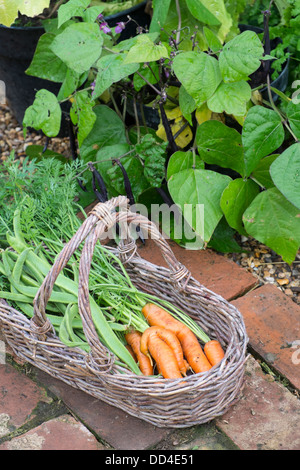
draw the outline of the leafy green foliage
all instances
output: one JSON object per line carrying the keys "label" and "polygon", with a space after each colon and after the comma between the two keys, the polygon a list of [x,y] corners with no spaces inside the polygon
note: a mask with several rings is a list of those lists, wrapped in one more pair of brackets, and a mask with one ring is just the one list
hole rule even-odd
{"label": "leafy green foliage", "polygon": [[224,82],[237,82],[243,80],[247,80],[248,76],[250,75],[258,69],[260,65],[264,50],[261,42],[256,33],[249,31],[245,31],[225,44],[220,54],[219,59],[220,69]]}
{"label": "leafy green foliage", "polygon": [[277,150],[279,146],[283,143],[285,135],[284,130],[280,116],[275,111],[259,106],[255,106],[248,111],[243,128],[242,135],[243,144],[245,151],[245,157],[246,173],[248,177],[256,166],[259,161],[264,157]]}
{"label": "leafy green foliage", "polygon": [[[183,213],[184,217],[196,233],[202,237],[205,242],[209,241],[216,227],[223,215],[220,206],[220,201],[222,193],[232,178],[209,170],[195,169],[188,169],[172,175],[168,181],[168,189],[174,201],[179,207]],[[204,227],[203,225],[202,212],[204,209]]]}
{"label": "leafy green foliage", "polygon": [[300,210],[300,143],[295,143],[284,151],[272,164],[270,168],[270,173],[275,185],[286,198]]}
{"label": "leafy green foliage", "polygon": [[300,215],[299,210],[282,195],[277,188],[271,188],[260,193],[252,202],[243,215],[243,221],[248,234],[268,246],[281,256],[287,263],[292,263],[294,260],[300,245]]}
{"label": "leafy green foliage", "polygon": [[69,26],[58,36],[56,36],[52,43],[51,48],[52,50],[66,65],[77,73],[83,73],[90,69],[94,63],[101,55],[103,41],[103,37],[96,23],[74,23]]}
{"label": "leafy green foliage", "polygon": [[56,136],[59,132],[61,124],[61,116],[62,112],[56,96],[52,93],[47,90],[44,89],[37,91],[34,103],[26,110],[23,122],[23,126],[34,128],[37,130],[42,130],[46,136],[51,137]]}
{"label": "leafy green foliage", "polygon": [[[175,56],[173,63],[173,67],[175,74],[182,84],[187,92],[192,96],[197,106],[199,106],[210,98],[216,90],[221,81],[221,77],[218,62],[215,58],[204,53],[199,53],[192,51],[190,52],[184,52]],[[198,80],[194,80],[196,76]]]}

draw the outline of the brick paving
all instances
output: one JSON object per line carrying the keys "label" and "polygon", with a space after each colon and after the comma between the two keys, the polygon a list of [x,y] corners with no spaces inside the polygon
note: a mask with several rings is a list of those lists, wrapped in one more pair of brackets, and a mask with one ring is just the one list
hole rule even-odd
{"label": "brick paving", "polygon": [[[68,386],[31,366],[27,369],[15,363],[0,365],[0,450],[22,449],[27,450],[69,449],[76,450],[144,450],[148,449],[169,450],[227,450],[231,449],[252,450],[300,450],[300,402],[299,398],[300,380],[300,333],[299,329],[300,307],[273,285],[257,286],[257,279],[231,261],[211,251],[188,252],[170,243],[178,260],[182,262],[202,284],[220,294],[239,308],[244,317],[249,338],[249,358],[246,364],[245,383],[241,398],[225,415],[210,423],[181,430],[159,428],[126,414],[121,410],[106,404]],[[141,255],[155,263],[165,264],[156,249],[148,242],[140,251]]]}

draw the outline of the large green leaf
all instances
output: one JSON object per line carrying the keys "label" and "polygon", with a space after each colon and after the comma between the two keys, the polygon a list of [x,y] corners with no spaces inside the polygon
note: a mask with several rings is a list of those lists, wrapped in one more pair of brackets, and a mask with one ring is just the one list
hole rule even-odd
{"label": "large green leaf", "polygon": [[220,69],[224,82],[235,82],[243,80],[247,80],[248,76],[257,70],[260,66],[264,51],[262,43],[255,32],[254,32],[248,30],[235,37],[227,43],[225,45],[219,56]]}
{"label": "large green leaf", "polygon": [[237,116],[245,116],[247,108],[247,104],[251,97],[251,89],[249,84],[245,81],[239,81],[241,82],[227,83],[222,82],[217,89],[213,96],[208,100],[207,104],[210,110],[217,113],[223,113],[223,112]]}
{"label": "large green leaf", "polygon": [[295,143],[284,151],[272,164],[270,168],[270,174],[276,186],[287,199],[299,209],[300,209],[300,143]]}
{"label": "large green leaf", "polygon": [[58,27],[59,27],[71,18],[74,17],[82,17],[86,8],[90,5],[90,0],[68,0],[68,2],[60,6],[59,10],[58,11]]}
{"label": "large green leaf", "polygon": [[29,17],[34,17],[42,13],[44,9],[49,7],[50,0],[37,0],[33,1],[23,0],[0,0],[0,23],[5,26],[10,27],[18,17],[18,12]]}
{"label": "large green leaf", "polygon": [[288,263],[292,263],[296,256],[300,243],[300,211],[284,197],[280,191],[274,187],[260,193],[253,201],[244,214],[243,219],[244,225],[247,233],[259,241],[263,243],[272,249],[277,253]]}
{"label": "large green leaf", "polygon": [[32,61],[29,67],[26,71],[26,74],[39,77],[48,80],[55,82],[63,82],[68,69],[64,62],[52,51],[51,46],[53,41],[55,37],[55,34],[49,33],[44,33],[40,38],[38,42],[36,50]]}
{"label": "large green leaf", "polygon": [[90,97],[89,93],[85,90],[78,92],[74,95],[74,100],[70,112],[70,116],[72,120],[73,124],[77,125],[78,129],[77,133],[78,143],[79,147],[81,147],[82,143],[89,134],[93,128],[94,124],[96,120],[96,115],[93,110],[95,103]]}
{"label": "large green leaf", "polygon": [[173,153],[170,158],[168,163],[167,172],[167,179],[169,179],[173,174],[178,173],[186,169],[197,168],[204,169],[204,161],[201,160],[198,155],[195,154],[191,151],[183,152],[185,151],[178,151]]}
{"label": "large green leaf", "polygon": [[244,124],[242,132],[242,138],[245,154],[245,159],[246,175],[249,176],[262,158],[277,150],[279,146],[283,143],[285,135],[280,116],[273,110],[260,106],[253,106],[248,112]]}
{"label": "large green leaf", "polygon": [[140,64],[135,63],[125,64],[124,61],[127,55],[123,54],[114,54],[101,57],[97,62],[96,67],[98,70],[95,83],[95,88],[93,94],[93,98],[95,99],[98,97],[113,84],[130,75],[136,72],[139,68]]}
{"label": "large green leaf", "polygon": [[42,130],[46,136],[51,137],[57,136],[59,132],[61,124],[61,108],[55,95],[47,90],[41,89],[36,94],[35,99],[32,105],[26,109],[23,121],[23,126],[33,128],[36,130]]}
{"label": "large green leaf", "polygon": [[197,106],[199,106],[213,95],[221,81],[221,77],[218,62],[215,58],[203,52],[189,51],[191,52],[184,52],[179,54],[174,58],[173,67],[175,74],[187,92],[194,99]]}
{"label": "large green leaf", "polygon": [[241,137],[240,133],[236,130],[227,126],[221,122],[216,120],[210,120],[203,123],[197,128],[196,141],[197,146],[200,156],[206,163],[219,165],[221,167],[233,169],[243,176],[245,171],[244,164],[244,158]]}
{"label": "large green leaf", "polygon": [[209,170],[197,169],[187,169],[180,172],[173,174],[168,181],[168,189],[175,204],[177,204],[183,213],[185,219],[195,232],[203,238],[205,242],[209,241],[215,229],[223,215],[220,205],[221,195],[231,180],[230,177]]}
{"label": "large green leaf", "polygon": [[114,110],[105,105],[99,105],[94,107],[93,111],[97,117],[92,130],[85,140],[83,142],[80,151],[81,157],[88,161],[92,161],[96,154],[102,147],[117,144],[125,144],[127,143],[124,125],[122,121]]}
{"label": "large green leaf", "polygon": [[151,32],[149,33],[156,32],[160,32],[161,28],[164,24],[167,17],[171,2],[171,0],[153,0],[152,5],[153,9],[153,13],[149,30]]}
{"label": "large green leaf", "polygon": [[216,16],[216,15],[212,13],[206,8],[201,0],[186,0],[187,6],[191,13],[196,19],[205,24],[212,25],[220,25],[220,21]]}
{"label": "large green leaf", "polygon": [[169,54],[167,48],[162,44],[155,44],[147,34],[142,34],[138,36],[134,46],[130,49],[124,62],[124,64],[149,62],[156,61],[162,58],[168,58]]}
{"label": "large green leaf", "polygon": [[294,134],[296,135],[297,139],[300,139],[300,108],[299,104],[296,104],[292,102],[294,101],[290,101],[286,109],[286,112],[290,126]]}
{"label": "large green leaf", "polygon": [[98,25],[95,23],[76,23],[69,26],[60,34],[56,36],[52,43],[51,48],[54,53],[70,68],[79,74],[83,73],[91,68],[94,63],[99,59],[102,50],[103,38]]}
{"label": "large green leaf", "polygon": [[237,178],[229,183],[227,187],[224,191],[221,198],[221,208],[229,225],[240,233],[246,235],[247,233],[244,228],[242,217],[245,211],[253,200],[259,193],[259,187],[253,180],[245,180],[241,178]]}
{"label": "large green leaf", "polygon": [[255,169],[252,173],[251,176],[253,179],[255,181],[263,188],[267,189],[275,186],[270,174],[270,167],[273,162],[278,158],[279,154],[273,154],[263,158],[258,164]]}
{"label": "large green leaf", "polygon": [[[231,15],[227,10],[225,4],[228,3],[223,0],[200,0],[204,7],[219,20],[220,26],[217,32],[217,35],[220,41],[223,43],[227,36],[231,28],[233,23]],[[194,0],[189,1],[194,2]]]}

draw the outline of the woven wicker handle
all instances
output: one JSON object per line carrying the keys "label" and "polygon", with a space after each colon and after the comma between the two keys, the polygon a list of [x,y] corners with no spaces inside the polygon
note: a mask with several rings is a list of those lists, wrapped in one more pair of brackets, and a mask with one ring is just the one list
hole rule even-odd
{"label": "woven wicker handle", "polygon": [[[46,307],[49,300],[55,283],[59,275],[66,266],[71,257],[85,239],[80,259],[79,268],[78,306],[83,325],[85,336],[91,348],[90,363],[90,368],[98,372],[107,371],[107,367],[111,367],[113,360],[108,351],[101,343],[92,319],[89,292],[89,278],[93,255],[96,244],[103,234],[117,223],[125,230],[126,236],[120,243],[120,252],[124,254],[128,249],[128,243],[135,248],[135,241],[131,239],[126,228],[131,224],[138,225],[148,232],[160,249],[174,276],[174,281],[180,281],[183,277],[190,276],[189,272],[176,259],[170,247],[157,228],[155,224],[143,216],[129,211],[127,197],[120,196],[105,203],[97,204],[71,240],[65,245],[42,284],[34,300],[34,316],[31,321],[32,330],[37,335],[44,335],[48,330],[53,328],[46,315]],[[118,206],[120,212],[115,212]]]}

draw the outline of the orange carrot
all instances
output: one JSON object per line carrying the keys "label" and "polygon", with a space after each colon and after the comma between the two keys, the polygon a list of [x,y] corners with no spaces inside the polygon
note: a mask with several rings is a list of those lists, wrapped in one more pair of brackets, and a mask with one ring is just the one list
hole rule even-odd
{"label": "orange carrot", "polygon": [[151,335],[157,335],[161,339],[172,349],[177,361],[178,366],[180,371],[182,375],[186,375],[186,370],[187,372],[188,365],[184,359],[183,354],[182,348],[179,340],[175,334],[171,331],[161,327],[153,326],[146,329],[142,335],[140,349],[145,355],[149,355],[148,346],[148,342]]}
{"label": "orange carrot", "polygon": [[143,307],[142,312],[150,325],[160,326],[170,330],[175,333],[179,340],[180,341],[184,356],[195,373],[208,371],[212,367],[205,355],[195,334],[185,325],[163,309],[162,308],[151,303],[148,303]]}
{"label": "orange carrot", "polygon": [[219,363],[225,355],[221,345],[218,340],[212,340],[208,342],[207,342],[204,347],[204,351],[211,365],[213,366]]}
{"label": "orange carrot", "polygon": [[176,358],[172,350],[158,335],[153,334],[149,336],[148,345],[149,351],[151,355],[155,361],[157,365],[158,371],[162,374],[164,378],[169,378],[173,379],[178,378],[182,378],[177,362]]}
{"label": "orange carrot", "polygon": [[129,332],[125,335],[125,338],[128,344],[132,349],[137,359],[139,367],[142,373],[147,376],[153,375],[153,369],[152,365],[151,360],[140,351],[140,342],[142,334],[138,331],[134,330],[135,331]]}
{"label": "orange carrot", "polygon": [[193,332],[187,328],[185,328],[177,335],[181,344],[183,352],[188,362],[192,369],[195,373],[206,372],[212,367],[204,353],[200,344],[197,339],[197,338]]}
{"label": "orange carrot", "polygon": [[143,314],[150,325],[151,326],[159,326],[167,329],[171,331],[175,334],[181,331],[183,323],[176,319],[162,308],[156,305],[151,303],[147,303],[142,309]]}

